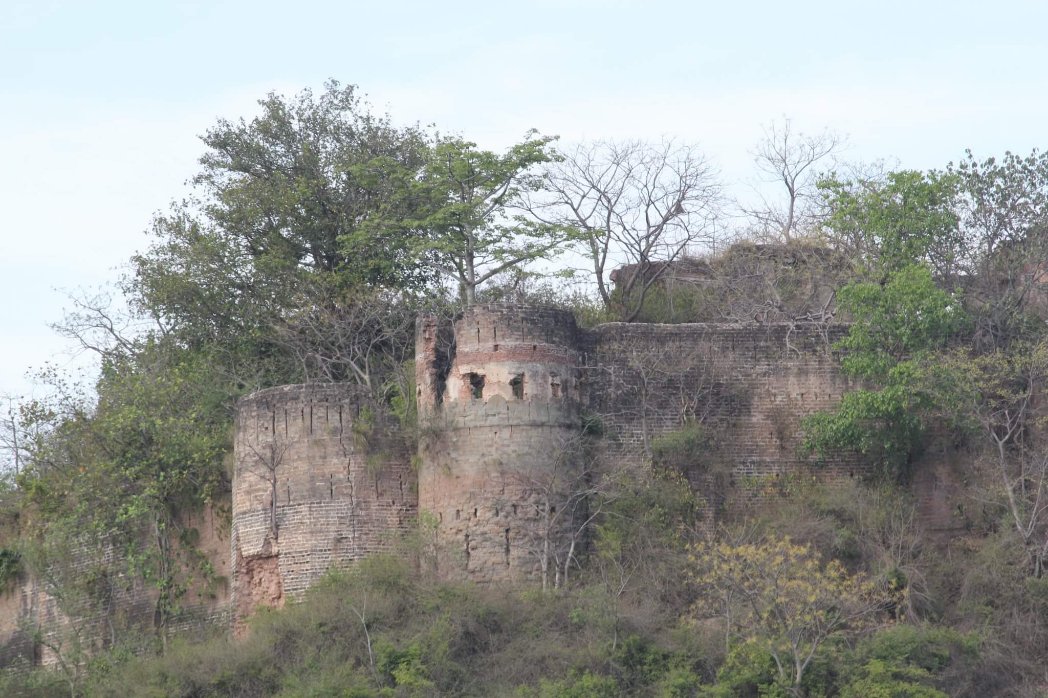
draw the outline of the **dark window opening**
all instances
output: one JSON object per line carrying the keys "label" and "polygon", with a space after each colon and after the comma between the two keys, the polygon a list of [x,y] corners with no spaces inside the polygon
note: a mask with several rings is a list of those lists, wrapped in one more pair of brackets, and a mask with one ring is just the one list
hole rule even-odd
{"label": "dark window opening", "polygon": [[510,528],[506,527],[504,531],[504,561],[506,566],[510,566]]}
{"label": "dark window opening", "polygon": [[524,399],[524,374],[520,373],[515,375],[510,381],[510,383],[512,394],[515,399]]}
{"label": "dark window opening", "polygon": [[474,373],[467,374],[469,386],[470,395],[472,399],[481,399],[483,396],[483,391],[485,383],[485,375]]}

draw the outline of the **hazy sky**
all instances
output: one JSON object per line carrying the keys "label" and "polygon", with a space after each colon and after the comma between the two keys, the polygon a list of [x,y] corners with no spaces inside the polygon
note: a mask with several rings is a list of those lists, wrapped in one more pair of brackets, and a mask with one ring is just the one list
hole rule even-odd
{"label": "hazy sky", "polygon": [[357,85],[397,121],[430,123],[499,149],[534,128],[570,141],[608,137],[674,137],[699,143],[731,185],[753,176],[751,150],[769,121],[787,116],[803,131],[835,130],[848,137],[850,159],[889,159],[911,168],[941,167],[971,147],[980,157],[1043,146],[1048,118],[1048,3],[1039,0],[863,2],[688,2],[571,0],[527,2],[356,2],[184,1],[0,0],[0,299],[0,393],[27,392],[26,370],[48,361],[76,366],[66,346],[47,326],[62,317],[69,291],[115,280],[130,254],[145,247],[150,216],[184,194],[203,148],[197,137],[220,117],[252,116],[256,100],[272,89],[290,95],[307,86],[318,89],[328,77]]}

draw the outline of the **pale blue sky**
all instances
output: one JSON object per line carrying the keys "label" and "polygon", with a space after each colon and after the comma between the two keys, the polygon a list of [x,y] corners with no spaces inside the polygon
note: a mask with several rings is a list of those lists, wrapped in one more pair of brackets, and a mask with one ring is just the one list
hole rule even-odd
{"label": "pale blue sky", "polygon": [[66,290],[116,279],[122,262],[144,245],[151,214],[185,193],[183,183],[195,172],[201,134],[219,117],[251,116],[255,100],[271,89],[290,94],[331,77],[357,85],[398,121],[432,123],[497,149],[535,128],[568,141],[606,137],[674,137],[699,143],[733,186],[753,176],[751,150],[768,121],[788,115],[801,130],[833,129],[849,137],[848,159],[892,159],[909,168],[941,167],[970,147],[982,156],[1043,146],[1048,105],[1048,3],[1034,0],[987,2],[660,2],[577,0],[522,2],[222,2],[0,0],[0,247],[0,393],[29,391],[23,373],[48,361],[77,365],[46,325],[62,318]]}

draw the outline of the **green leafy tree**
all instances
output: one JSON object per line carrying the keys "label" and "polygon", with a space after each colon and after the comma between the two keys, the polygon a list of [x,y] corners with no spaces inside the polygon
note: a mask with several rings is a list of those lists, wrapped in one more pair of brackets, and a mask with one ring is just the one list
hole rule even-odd
{"label": "green leafy tree", "polygon": [[[950,679],[963,678],[963,673],[978,671],[978,638],[975,634],[965,635],[951,629],[939,627],[900,624],[885,629],[862,640],[842,668],[842,696],[857,698],[869,696],[875,698],[943,698],[949,694]],[[951,671],[962,676],[948,677]],[[854,669],[850,666],[853,662],[858,664]]]}
{"label": "green leafy tree", "polygon": [[263,113],[250,122],[222,120],[202,138],[209,150],[200,160],[203,170],[194,180],[207,196],[202,211],[222,232],[236,240],[251,257],[276,265],[339,273],[349,282],[399,286],[421,281],[409,243],[401,237],[374,237],[386,229],[367,225],[379,216],[388,217],[407,200],[395,195],[424,165],[428,147],[423,133],[417,128],[396,128],[387,117],[374,115],[353,86],[343,87],[331,80],[316,99],[308,88],[291,100],[272,94],[259,102]]}
{"label": "green leafy tree", "polygon": [[[85,564],[98,564],[110,578],[122,578],[152,589],[156,603],[154,618],[161,638],[166,637],[168,623],[181,607],[182,597],[192,580],[204,581],[208,568],[192,550],[193,532],[184,526],[185,515],[215,501],[228,490],[223,462],[229,449],[227,396],[205,356],[146,344],[135,357],[105,363],[97,386],[98,398],[93,403],[70,394],[36,406],[34,418],[46,424],[30,448],[28,464],[18,480],[24,490],[28,537],[40,543],[63,538],[80,551]],[[69,590],[55,589],[52,595],[69,596]]]}
{"label": "green leafy tree", "polygon": [[444,139],[436,144],[424,169],[422,180],[415,191],[428,202],[425,215],[411,222],[410,227],[423,232],[425,237],[421,243],[426,254],[432,254],[436,267],[457,284],[461,302],[467,306],[476,302],[478,287],[500,274],[545,257],[566,240],[568,230],[561,226],[544,223],[524,212],[525,196],[542,189],[544,179],[536,167],[553,159],[549,144],[555,139],[530,133],[524,141],[513,146],[503,155],[478,149],[476,144],[459,138]]}
{"label": "green leafy tree", "polygon": [[[375,115],[352,86],[342,87],[332,80],[318,97],[307,89],[293,99],[271,94],[260,102],[261,114],[252,120],[221,121],[202,138],[208,150],[203,156],[193,198],[154,220],[155,245],[133,259],[133,275],[125,287],[135,310],[152,320],[158,334],[174,335],[187,347],[203,349],[244,389],[317,377],[316,361],[304,366],[302,353],[323,353],[322,344],[304,348],[301,343],[313,334],[300,322],[313,311],[322,316],[359,315],[383,293],[413,293],[432,286],[432,268],[422,262],[428,251],[417,228],[392,223],[422,215],[424,203],[409,195],[429,158],[429,139],[419,128],[396,128],[388,117]],[[339,364],[338,377],[370,382],[372,375],[359,376],[343,362],[323,356],[320,363]]]}
{"label": "green leafy tree", "polygon": [[958,272],[958,265],[964,250],[958,211],[958,177],[948,173],[908,171],[889,172],[885,177],[858,181],[829,178],[819,184],[827,214],[822,226],[828,237],[857,260],[877,279],[915,263],[924,263],[930,266],[940,279],[953,279]]}
{"label": "green leafy tree", "polygon": [[969,150],[966,158],[949,169],[960,182],[962,219],[969,250],[965,301],[974,319],[977,341],[984,348],[1006,347],[1012,339],[1029,340],[1041,333],[1048,308],[1044,291],[1044,271],[1048,262],[1048,154],[1035,151],[1025,158],[1008,152],[1001,158],[989,158],[979,162]]}
{"label": "green leafy tree", "polygon": [[813,414],[804,421],[806,447],[822,456],[837,450],[851,450],[879,460],[886,472],[900,476],[912,456],[919,450],[926,420],[935,413],[937,392],[927,384],[936,351],[944,350],[951,336],[966,328],[967,318],[959,301],[936,286],[929,269],[919,265],[909,265],[890,274],[886,283],[858,282],[844,287],[839,293],[839,307],[854,318],[847,336],[835,346],[845,352],[842,362],[844,372],[869,386],[846,393],[836,411]]}

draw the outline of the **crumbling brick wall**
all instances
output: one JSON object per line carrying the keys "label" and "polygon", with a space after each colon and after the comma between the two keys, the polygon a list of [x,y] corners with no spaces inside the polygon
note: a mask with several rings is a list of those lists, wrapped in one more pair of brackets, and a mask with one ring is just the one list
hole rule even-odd
{"label": "crumbling brick wall", "polygon": [[417,528],[417,490],[409,455],[396,431],[396,424],[360,387],[344,384],[286,385],[257,392],[238,402],[234,446],[236,467],[232,500],[232,605],[235,627],[259,605],[281,606],[287,598],[296,598],[329,569],[342,566],[376,552],[393,550],[401,533]]}
{"label": "crumbling brick wall", "polygon": [[[85,539],[71,545],[71,557],[62,561],[41,579],[27,572],[0,594],[0,667],[13,669],[56,665],[61,661],[81,660],[119,640],[126,642],[129,635],[145,639],[162,630],[157,627],[159,589],[127,573],[127,562],[118,548],[105,540]],[[228,625],[228,524],[226,518],[209,506],[198,512],[181,512],[176,528],[193,532],[193,550],[188,550],[174,531],[169,542],[173,555],[206,560],[212,573],[204,576],[195,564],[185,567],[176,582],[185,585],[185,593],[179,597],[163,631],[186,637],[198,637]],[[87,581],[86,588],[64,588],[75,577],[77,582]]]}
{"label": "crumbling brick wall", "polygon": [[[707,497],[709,518],[729,504],[744,507],[776,493],[787,493],[796,477],[830,479],[862,475],[859,459],[843,454],[813,467],[801,446],[803,416],[834,407],[851,385],[841,373],[832,345],[846,329],[812,324],[607,324],[581,332],[570,315],[556,309],[508,305],[470,307],[449,328],[428,317],[420,320],[416,347],[418,395],[425,436],[421,446],[420,507],[434,526],[435,559],[443,574],[481,581],[523,580],[542,573],[536,565],[536,541],[549,542],[551,517],[541,508],[571,502],[572,492],[587,487],[589,472],[649,463],[654,446],[666,435],[698,425],[709,437],[709,443],[686,460],[685,474],[695,490]],[[601,436],[588,445],[596,461],[582,458],[577,446],[585,419]],[[555,522],[555,538],[571,533],[567,518]],[[542,483],[555,482],[542,503],[534,501]]]}
{"label": "crumbling brick wall", "polygon": [[718,481],[721,499],[740,505],[783,487],[787,479],[799,476],[854,477],[862,473],[859,459],[844,453],[812,469],[809,458],[800,451],[803,416],[833,408],[852,385],[839,369],[839,359],[830,347],[847,328],[787,323],[759,325],[707,324],[658,325],[613,323],[599,326],[581,336],[583,400],[592,417],[600,422],[604,438],[602,449],[605,462],[643,460],[660,436],[698,423],[711,435],[710,449],[696,454],[687,478],[698,487],[710,484],[705,475],[717,467],[727,476]]}
{"label": "crumbling brick wall", "polygon": [[[442,577],[488,583],[535,582],[563,560],[586,504],[572,496],[590,483],[591,469],[646,464],[654,441],[665,435],[699,423],[712,440],[687,463],[685,476],[708,499],[745,507],[776,492],[785,492],[793,477],[857,477],[862,471],[857,459],[841,455],[814,469],[799,451],[802,416],[834,407],[851,386],[830,346],[846,329],[794,324],[606,324],[587,331],[578,329],[571,314],[557,309],[514,304],[471,307],[450,323],[420,317],[416,340],[416,376],[419,413],[418,474],[395,422],[358,387],[337,384],[284,386],[260,391],[240,400],[235,424],[229,604],[222,593],[199,607],[200,624],[233,616],[235,629],[258,605],[279,605],[299,595],[326,572],[378,551],[393,551],[400,535],[422,526],[423,562],[434,565]],[[60,628],[62,622],[36,587],[25,587],[3,603]],[[25,655],[26,640],[13,625],[6,629],[10,654]],[[583,422],[597,425],[587,443],[589,456],[582,457]],[[147,606],[128,597],[128,613],[145,612]]]}
{"label": "crumbling brick wall", "polygon": [[441,329],[432,319],[420,321],[417,356],[420,414],[423,430],[419,491],[424,523],[433,527],[433,545],[428,558],[442,577],[487,582],[546,578],[553,581],[558,560],[563,560],[576,512],[567,509],[581,477],[577,331],[573,315],[557,309],[526,306],[474,306],[455,320],[451,334]]}

